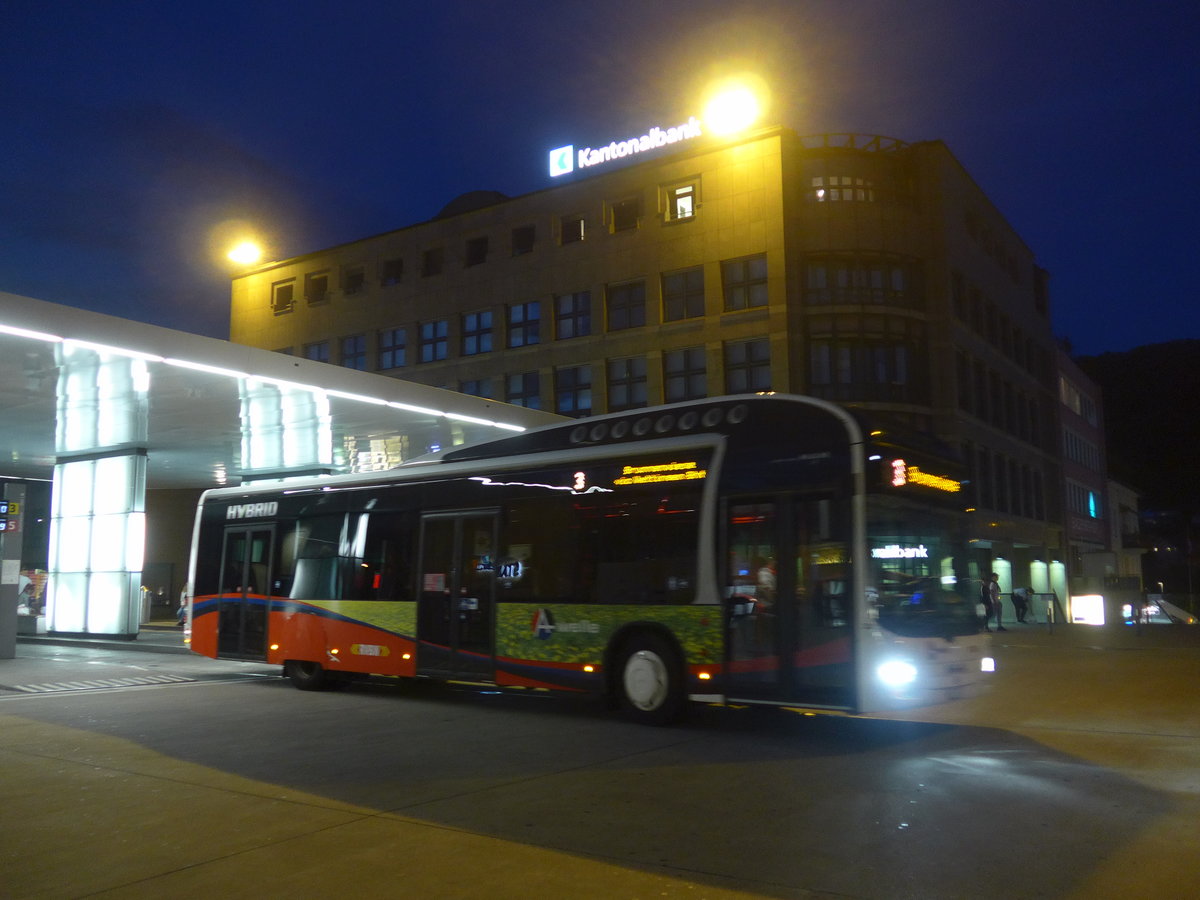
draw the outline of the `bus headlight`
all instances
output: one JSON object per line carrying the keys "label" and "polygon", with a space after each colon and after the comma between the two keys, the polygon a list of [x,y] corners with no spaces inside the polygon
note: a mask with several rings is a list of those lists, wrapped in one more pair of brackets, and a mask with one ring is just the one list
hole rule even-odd
{"label": "bus headlight", "polygon": [[911,684],[917,679],[918,670],[914,664],[901,660],[890,660],[879,665],[876,671],[877,677],[887,686],[893,688],[903,687]]}

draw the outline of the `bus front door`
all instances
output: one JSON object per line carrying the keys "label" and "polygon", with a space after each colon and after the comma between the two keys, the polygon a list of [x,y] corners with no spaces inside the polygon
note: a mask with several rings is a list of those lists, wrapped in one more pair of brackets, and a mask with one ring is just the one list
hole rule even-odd
{"label": "bus front door", "polygon": [[218,656],[226,658],[265,659],[269,600],[272,571],[273,530],[269,528],[231,529],[226,532],[223,553],[218,611]]}
{"label": "bus front door", "polygon": [[849,515],[838,515],[832,499],[778,497],[730,502],[726,508],[728,663],[726,693],[730,698],[849,710],[854,706],[854,675],[849,596],[849,544],[843,526]]}
{"label": "bus front door", "polygon": [[490,680],[493,675],[494,575],[497,517],[491,511],[448,514],[429,514],[422,519],[421,560],[421,588],[418,604],[418,673],[438,677],[456,677],[474,680]]}

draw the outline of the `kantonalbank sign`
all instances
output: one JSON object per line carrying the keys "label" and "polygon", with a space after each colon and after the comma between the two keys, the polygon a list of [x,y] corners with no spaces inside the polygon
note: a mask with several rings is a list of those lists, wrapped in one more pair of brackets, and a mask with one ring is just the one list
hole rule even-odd
{"label": "kantonalbank sign", "polygon": [[609,143],[598,147],[585,147],[577,150],[572,144],[549,151],[549,171],[552,178],[573,172],[577,168],[581,170],[633,155],[657,149],[701,136],[702,132],[701,122],[693,115],[685,123],[667,128],[656,126],[643,135]]}

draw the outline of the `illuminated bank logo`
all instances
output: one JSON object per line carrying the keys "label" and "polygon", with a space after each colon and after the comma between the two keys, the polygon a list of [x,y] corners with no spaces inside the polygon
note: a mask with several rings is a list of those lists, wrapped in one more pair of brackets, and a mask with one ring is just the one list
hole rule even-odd
{"label": "illuminated bank logo", "polygon": [[666,128],[656,126],[649,129],[645,134],[621,140],[614,140],[603,146],[585,147],[576,151],[572,144],[551,151],[549,158],[549,169],[552,177],[570,173],[577,167],[581,169],[595,166],[699,137],[703,134],[701,122],[693,115],[685,122]]}
{"label": "illuminated bank logo", "polygon": [[549,152],[549,175],[554,177],[572,172],[574,168],[574,145],[567,145]]}
{"label": "illuminated bank logo", "polygon": [[555,626],[554,619],[550,611],[542,607],[535,612],[531,625],[531,631],[536,638],[543,640],[549,639],[555,633]]}

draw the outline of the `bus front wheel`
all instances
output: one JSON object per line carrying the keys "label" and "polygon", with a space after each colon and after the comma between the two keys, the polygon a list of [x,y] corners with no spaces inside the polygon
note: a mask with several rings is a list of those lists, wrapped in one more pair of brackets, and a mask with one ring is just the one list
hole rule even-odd
{"label": "bus front wheel", "polygon": [[284,673],[296,688],[303,690],[315,691],[324,689],[329,683],[328,674],[320,664],[315,662],[299,660],[288,660],[284,666]]}
{"label": "bus front wheel", "polygon": [[686,704],[680,667],[675,652],[663,639],[651,634],[643,634],[635,637],[626,645],[619,667],[619,691],[622,708],[631,719],[648,724],[666,724],[676,721],[682,716]]}

